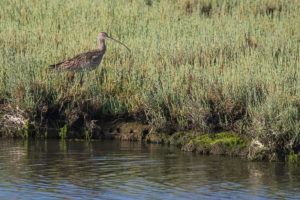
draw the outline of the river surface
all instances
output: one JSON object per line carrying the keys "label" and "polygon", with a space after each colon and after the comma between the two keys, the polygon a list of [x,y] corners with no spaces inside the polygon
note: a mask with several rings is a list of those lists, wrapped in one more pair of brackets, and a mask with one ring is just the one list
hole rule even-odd
{"label": "river surface", "polygon": [[172,146],[111,141],[87,142],[74,142],[54,140],[27,141],[1,140],[0,145],[0,199],[300,199],[300,169],[299,165],[279,163],[259,162],[250,162],[242,159],[218,156],[204,156],[183,152]]}

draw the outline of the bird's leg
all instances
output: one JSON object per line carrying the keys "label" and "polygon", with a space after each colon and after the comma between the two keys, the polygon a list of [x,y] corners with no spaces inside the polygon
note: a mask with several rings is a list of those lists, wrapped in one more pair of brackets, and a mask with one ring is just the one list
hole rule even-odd
{"label": "bird's leg", "polygon": [[89,71],[86,72],[87,76],[87,79],[89,79]]}
{"label": "bird's leg", "polygon": [[89,71],[87,71],[87,78],[85,79],[89,80]]}
{"label": "bird's leg", "polygon": [[80,85],[82,88],[82,81],[84,73],[82,71],[80,81]]}
{"label": "bird's leg", "polygon": [[102,67],[101,69],[100,76],[100,83],[103,84],[104,80],[105,72],[105,68]]}

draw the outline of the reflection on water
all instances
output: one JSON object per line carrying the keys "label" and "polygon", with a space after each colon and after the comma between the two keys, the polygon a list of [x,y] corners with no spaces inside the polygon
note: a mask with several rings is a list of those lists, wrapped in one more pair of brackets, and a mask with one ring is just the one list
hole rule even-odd
{"label": "reflection on water", "polygon": [[73,142],[53,140],[43,141],[5,141],[0,141],[0,199],[48,199],[122,199],[126,198],[133,199],[216,199],[263,199],[267,198],[271,199],[278,198],[300,199],[300,167],[281,163],[250,162],[236,158],[232,158],[217,156],[202,156],[181,152],[177,148],[150,144],[111,141],[95,142]]}

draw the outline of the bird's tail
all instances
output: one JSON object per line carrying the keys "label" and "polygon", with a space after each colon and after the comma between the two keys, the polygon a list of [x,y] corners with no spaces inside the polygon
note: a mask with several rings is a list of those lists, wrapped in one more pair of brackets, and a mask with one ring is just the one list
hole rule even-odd
{"label": "bird's tail", "polygon": [[54,64],[52,65],[50,65],[46,68],[51,69],[55,69],[56,67],[56,65]]}
{"label": "bird's tail", "polygon": [[48,69],[59,69],[60,65],[64,62],[60,62],[60,63],[53,64],[48,66]]}

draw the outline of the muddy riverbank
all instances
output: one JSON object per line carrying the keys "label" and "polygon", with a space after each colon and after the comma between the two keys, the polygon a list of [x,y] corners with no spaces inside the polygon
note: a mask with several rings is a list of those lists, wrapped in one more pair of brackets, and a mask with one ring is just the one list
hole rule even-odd
{"label": "muddy riverbank", "polygon": [[107,118],[91,119],[87,117],[77,117],[81,115],[77,113],[69,123],[60,125],[53,122],[47,123],[37,126],[38,122],[32,121],[26,118],[26,114],[19,109],[6,105],[2,105],[0,112],[0,134],[2,138],[46,139],[53,138],[71,140],[116,140],[140,142],[156,143],[160,144],[175,145],[184,151],[188,151],[203,154],[212,154],[232,156],[237,156],[252,160],[277,161],[286,161],[297,162],[300,154],[286,154],[283,152],[277,152],[270,148],[257,138],[253,138],[250,134],[231,131],[207,132],[196,130],[175,131],[172,128],[159,132],[147,124],[130,118]]}

